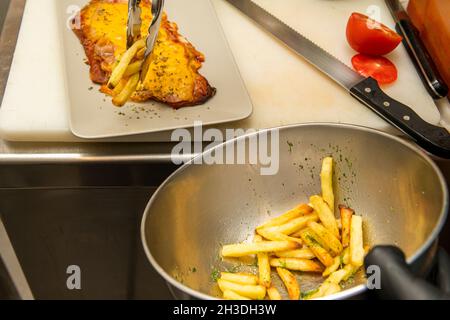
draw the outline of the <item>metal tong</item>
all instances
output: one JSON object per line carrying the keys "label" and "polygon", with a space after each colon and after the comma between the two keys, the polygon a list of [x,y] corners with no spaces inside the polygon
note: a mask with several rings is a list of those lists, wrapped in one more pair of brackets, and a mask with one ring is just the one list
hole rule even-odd
{"label": "metal tong", "polygon": [[[127,48],[131,47],[141,36],[142,19],[141,17],[142,13],[142,9],[140,7],[141,0],[129,0],[128,5],[128,13],[127,36]],[[148,31],[148,35],[146,41],[146,45],[145,60],[147,60],[148,56],[152,53],[159,31],[161,23],[163,10],[165,1],[163,0],[152,0],[152,13],[153,19]]]}

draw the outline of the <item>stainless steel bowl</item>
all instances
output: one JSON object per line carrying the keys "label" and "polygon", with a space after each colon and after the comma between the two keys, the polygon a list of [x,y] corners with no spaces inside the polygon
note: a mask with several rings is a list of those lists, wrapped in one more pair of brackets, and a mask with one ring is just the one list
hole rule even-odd
{"label": "stainless steel bowl", "polygon": [[[241,242],[252,236],[255,227],[268,219],[301,203],[308,203],[308,196],[320,193],[320,168],[323,157],[332,155],[336,161],[335,186],[337,203],[346,203],[363,216],[366,240],[370,245],[392,244],[401,248],[416,271],[420,273],[425,271],[433,254],[433,246],[445,221],[448,207],[448,191],[442,175],[436,165],[419,149],[399,138],[366,128],[337,124],[308,124],[280,128],[280,169],[278,174],[273,176],[260,176],[261,165],[197,165],[188,163],[173,174],[152,197],[144,214],[141,228],[143,245],[150,262],[168,283],[177,298],[190,298],[209,299],[216,298],[218,293],[215,283],[211,279],[212,270],[232,267],[236,261],[222,261],[219,252],[222,244]],[[366,291],[363,277],[357,277],[356,281],[339,294],[329,297],[335,299],[349,298]],[[303,274],[299,279],[303,290],[312,289],[321,281],[321,277]],[[234,140],[206,152],[210,154],[236,145]],[[240,262],[240,269],[252,270],[251,262]]]}

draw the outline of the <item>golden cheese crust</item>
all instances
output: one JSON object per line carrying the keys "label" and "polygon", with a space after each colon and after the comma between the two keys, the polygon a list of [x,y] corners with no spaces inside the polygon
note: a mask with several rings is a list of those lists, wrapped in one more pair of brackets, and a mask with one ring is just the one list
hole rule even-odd
{"label": "golden cheese crust", "polygon": [[[143,102],[149,100],[155,100],[169,105],[175,108],[203,104],[217,92],[199,72],[205,59],[203,54],[196,50],[193,45],[180,35],[176,24],[169,21],[164,13],[160,30],[150,61],[149,71],[132,97],[132,101]],[[106,86],[114,66],[120,57],[126,50],[127,0],[91,0],[89,4],[82,9],[78,18],[80,28],[76,28],[74,22],[73,29],[84,47],[90,68],[90,77],[93,82],[103,85],[102,92],[110,93]],[[143,0],[141,4],[143,25],[141,31],[142,37],[146,37],[152,17],[150,4],[149,0]]]}

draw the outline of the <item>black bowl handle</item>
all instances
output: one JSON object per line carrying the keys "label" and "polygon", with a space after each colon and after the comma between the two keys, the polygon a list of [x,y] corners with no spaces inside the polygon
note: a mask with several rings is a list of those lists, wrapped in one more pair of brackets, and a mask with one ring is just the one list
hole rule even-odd
{"label": "black bowl handle", "polygon": [[422,119],[420,116],[409,107],[390,97],[381,90],[376,80],[368,78],[353,87],[350,91],[352,95],[371,109],[387,121],[408,135],[419,145],[427,151],[435,155],[443,158],[450,159],[450,133],[444,128],[430,124]]}
{"label": "black bowl handle", "polygon": [[437,300],[450,299],[450,295],[427,282],[425,280],[415,276],[410,270],[406,262],[405,256],[401,250],[395,247],[389,246],[377,246],[367,256],[365,260],[366,267],[373,266],[377,266],[380,268],[381,284],[381,289],[375,291],[379,298],[384,299],[419,300]]}

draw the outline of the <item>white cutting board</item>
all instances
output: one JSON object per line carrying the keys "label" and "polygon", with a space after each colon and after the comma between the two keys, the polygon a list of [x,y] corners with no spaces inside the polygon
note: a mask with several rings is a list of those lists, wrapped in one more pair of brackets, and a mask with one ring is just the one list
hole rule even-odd
{"label": "white cutting board", "polygon": [[[297,123],[318,122],[336,122],[358,124],[394,133],[398,132],[348,95],[345,91],[278,42],[223,0],[212,0],[254,105],[254,114],[246,120],[220,126],[222,128],[264,128]],[[68,103],[62,43],[57,25],[56,9],[53,0],[28,0],[6,91],[0,113],[0,134],[4,139],[18,141],[81,141],[70,132],[68,121]],[[348,64],[354,53],[345,41],[345,28],[348,18],[353,11],[364,12],[378,8],[382,22],[393,28],[394,24],[383,0],[257,0],[257,2]],[[395,84],[385,88],[388,94],[409,105],[422,117],[430,123],[438,124],[440,120],[439,112],[423,86],[404,48],[400,46],[390,57],[399,68],[399,79]],[[117,139],[113,141],[169,141],[170,133],[161,133]]]}

